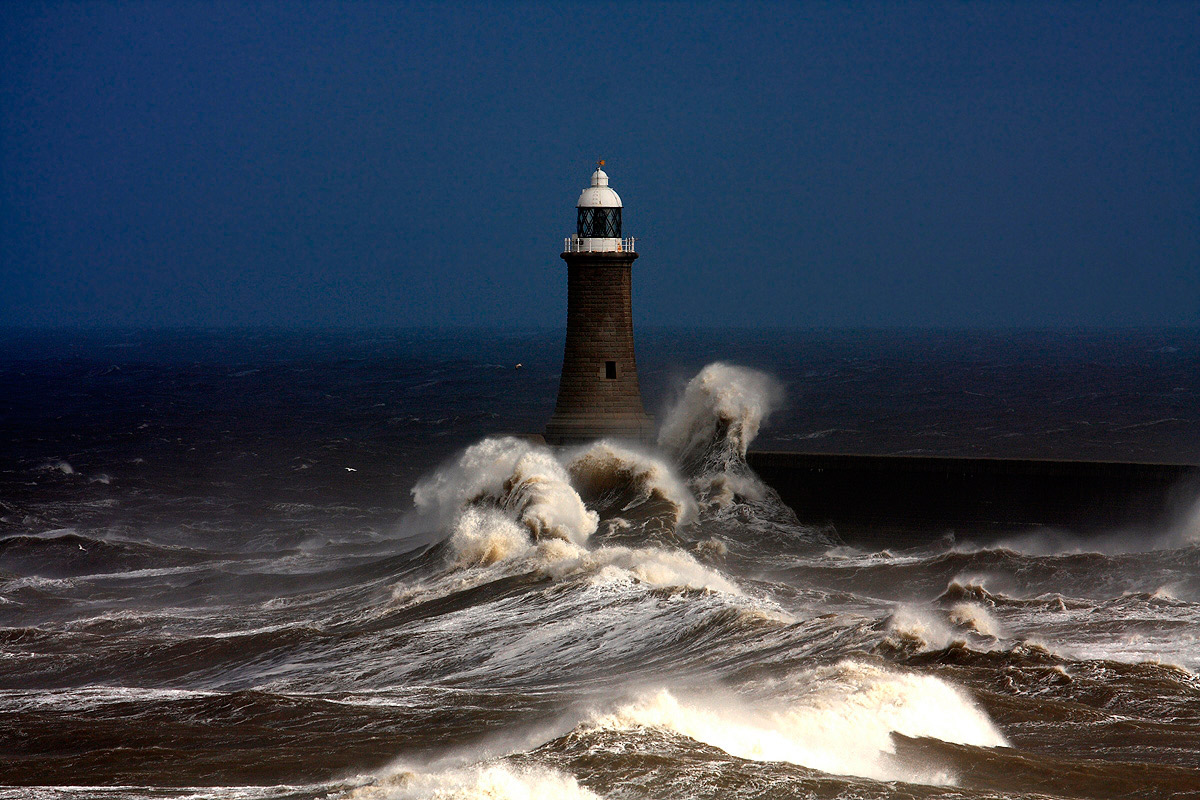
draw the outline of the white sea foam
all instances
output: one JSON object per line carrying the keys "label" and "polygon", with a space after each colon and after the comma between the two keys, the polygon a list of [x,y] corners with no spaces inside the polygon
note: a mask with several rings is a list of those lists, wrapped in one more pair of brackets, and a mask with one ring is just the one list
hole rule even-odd
{"label": "white sea foam", "polygon": [[686,551],[656,547],[638,548],[607,546],[590,550],[567,540],[547,539],[534,544],[520,527],[502,514],[490,509],[470,509],[461,516],[449,543],[460,566],[486,566],[520,559],[522,568],[529,568],[559,580],[584,576],[591,583],[638,582],[658,587],[683,587],[715,591],[738,596],[742,594],[737,585],[717,571],[702,564]]}
{"label": "white sea foam", "polygon": [[987,747],[1006,746],[1006,739],[981,710],[961,691],[934,676],[895,672],[871,664],[849,661],[816,669],[795,677],[802,691],[793,699],[757,702],[707,691],[703,696],[679,696],[666,689],[645,693],[614,711],[593,716],[589,724],[602,729],[657,728],[681,734],[744,759],[789,762],[831,773],[941,785],[954,784],[957,777],[936,765],[922,765],[896,759],[892,732],[911,737],[928,737],[954,743]]}
{"label": "white sea foam", "polygon": [[92,581],[108,580],[116,581],[142,580],[152,577],[161,577],[202,572],[212,567],[208,565],[201,564],[176,567],[138,569],[118,572],[92,573],[76,576],[78,579]]}
{"label": "white sea foam", "polygon": [[577,782],[574,777],[552,769],[539,767],[518,767],[500,762],[439,771],[401,770],[373,784],[357,788],[350,796],[364,800],[599,800],[599,796]]}
{"label": "white sea foam", "polygon": [[406,606],[486,583],[506,574],[521,572],[539,573],[558,582],[572,581],[589,586],[625,586],[620,592],[633,598],[644,592],[646,587],[687,588],[710,591],[741,598],[742,592],[735,582],[701,563],[688,552],[671,548],[607,546],[590,549],[567,540],[551,538],[533,541],[526,530],[499,509],[470,507],[461,514],[447,543],[451,570],[424,580],[399,583],[392,587],[392,607]]}
{"label": "white sea foam", "polygon": [[[1100,602],[1078,599],[1063,600],[1060,596],[1056,606],[1037,606],[1018,610],[1005,616],[1006,635],[1040,647],[1061,658],[1081,661],[1100,660],[1127,663],[1155,663],[1179,667],[1195,673],[1200,667],[1200,616],[1195,605],[1189,601],[1127,605],[1119,601]],[[1171,599],[1155,592],[1153,596],[1162,599]]]}
{"label": "white sea foam", "polygon": [[53,578],[31,575],[4,580],[0,577],[0,587],[6,592],[10,592],[28,588],[44,591],[57,590],[66,590],[76,585],[77,579],[71,578]]}

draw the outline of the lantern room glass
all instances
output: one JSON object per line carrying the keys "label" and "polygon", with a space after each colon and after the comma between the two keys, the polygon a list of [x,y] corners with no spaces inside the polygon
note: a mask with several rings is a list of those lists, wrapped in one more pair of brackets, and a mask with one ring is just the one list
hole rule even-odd
{"label": "lantern room glass", "polygon": [[622,208],[580,207],[578,211],[577,233],[580,238],[620,238],[622,226],[621,216]]}

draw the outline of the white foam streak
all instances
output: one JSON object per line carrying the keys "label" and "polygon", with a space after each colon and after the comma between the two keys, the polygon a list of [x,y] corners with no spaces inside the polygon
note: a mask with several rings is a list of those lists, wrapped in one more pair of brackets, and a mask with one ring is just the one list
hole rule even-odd
{"label": "white foam streak", "polygon": [[219,692],[200,690],[168,689],[151,689],[136,687],[86,687],[73,689],[56,689],[39,691],[17,690],[0,690],[0,697],[7,710],[36,708],[63,711],[93,710],[108,705],[123,703],[161,703],[219,696]]}
{"label": "white foam streak", "polygon": [[591,583],[627,582],[633,580],[659,587],[685,587],[715,591],[738,596],[743,594],[736,585],[716,571],[704,566],[686,552],[656,548],[631,548],[614,546],[588,551],[580,549],[573,553],[562,550],[553,553],[541,552],[548,557],[542,568],[552,577],[561,578],[582,573],[591,574]]}
{"label": "white foam streak", "polygon": [[579,784],[574,777],[552,769],[537,767],[517,767],[498,762],[442,771],[429,772],[403,770],[375,784],[358,788],[351,796],[363,800],[599,800],[599,796]]}

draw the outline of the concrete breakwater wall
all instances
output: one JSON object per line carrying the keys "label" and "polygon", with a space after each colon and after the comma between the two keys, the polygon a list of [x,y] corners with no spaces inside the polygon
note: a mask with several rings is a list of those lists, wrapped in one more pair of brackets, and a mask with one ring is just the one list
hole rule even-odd
{"label": "concrete breakwater wall", "polygon": [[1200,465],[1009,459],[826,454],[791,452],[751,451],[747,463],[794,510],[802,523],[833,526],[846,541],[901,546],[940,538],[952,531],[957,538],[984,540],[1008,534],[1046,528],[1086,535],[1118,531],[1152,532],[1179,521],[1200,498]]}

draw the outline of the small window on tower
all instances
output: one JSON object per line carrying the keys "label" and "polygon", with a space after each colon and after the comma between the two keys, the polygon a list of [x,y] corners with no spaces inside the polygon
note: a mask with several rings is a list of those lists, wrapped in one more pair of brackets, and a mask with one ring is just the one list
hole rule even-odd
{"label": "small window on tower", "polygon": [[616,371],[616,361],[605,361],[605,371],[606,379],[616,379],[617,376]]}

